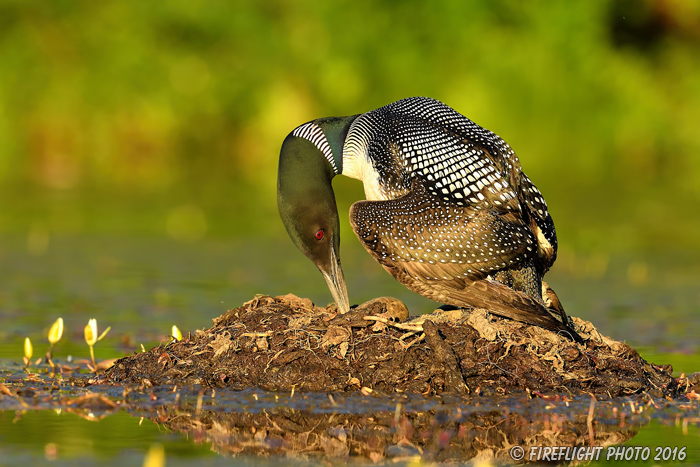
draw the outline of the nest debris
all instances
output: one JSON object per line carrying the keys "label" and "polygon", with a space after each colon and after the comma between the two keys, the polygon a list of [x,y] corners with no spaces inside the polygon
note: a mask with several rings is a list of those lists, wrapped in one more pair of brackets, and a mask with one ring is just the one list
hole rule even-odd
{"label": "nest debris", "polygon": [[317,307],[310,300],[291,295],[274,297],[260,296],[214,319],[214,326],[183,339],[118,360],[106,374],[107,379],[117,383],[199,385],[207,387],[243,389],[256,387],[272,391],[370,392],[474,395],[565,394],[573,396],[587,393],[603,399],[646,392],[655,397],[677,397],[690,389],[688,385],[673,377],[670,365],[658,366],[647,362],[629,345],[601,335],[591,323],[574,317],[574,326],[584,341],[583,345],[548,330],[497,317],[482,309],[440,310],[410,319],[405,304],[395,299],[385,297],[369,301],[344,314],[339,314],[336,306]]}

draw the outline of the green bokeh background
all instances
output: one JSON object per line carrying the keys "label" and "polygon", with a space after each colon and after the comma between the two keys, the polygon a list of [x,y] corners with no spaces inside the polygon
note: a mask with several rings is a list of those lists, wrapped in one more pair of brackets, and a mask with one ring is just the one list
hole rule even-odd
{"label": "green bokeh background", "polygon": [[[284,235],[275,208],[276,162],[281,141],[296,125],[321,116],[361,113],[407,96],[422,95],[439,99],[508,140],[550,204],[564,251],[605,255],[611,252],[695,247],[700,229],[697,206],[700,193],[700,2],[676,0],[563,2],[454,1],[450,2],[390,1],[286,2],[216,1],[120,2],[1,0],[0,11],[0,232],[27,233],[40,247],[43,234],[111,232],[166,234],[189,241],[205,235]],[[340,199],[361,197],[361,187],[341,185]]]}
{"label": "green bokeh background", "polygon": [[[129,354],[139,343],[156,344],[176,322],[184,332],[208,325],[209,319],[259,293],[294,293],[324,301],[331,299],[320,276],[300,253],[296,263],[284,254],[294,248],[278,218],[276,204],[276,167],[281,141],[295,126],[318,117],[361,113],[414,94],[437,98],[509,142],[546,199],[557,226],[560,248],[557,263],[548,278],[574,315],[594,320],[603,333],[630,341],[655,363],[672,363],[680,371],[697,371],[700,253],[700,0],[507,1],[503,0],[410,1],[80,0],[0,0],[0,319],[0,355],[19,361],[24,336],[32,336],[37,355],[45,350],[48,327],[59,316],[66,318],[66,335],[55,351],[58,357],[87,355],[81,331],[88,318],[98,317],[100,329],[112,325],[111,334],[96,349],[98,359]],[[51,422],[37,439],[34,427],[48,416],[26,417],[24,427],[0,412],[0,430],[29,441],[6,451],[18,465],[31,448],[33,462],[43,457],[45,439],[58,442],[55,433],[73,435],[86,448],[66,451],[108,457],[128,445],[139,451],[158,437],[150,426],[143,442],[119,433],[144,437],[126,416],[85,430],[82,420]],[[343,258],[354,304],[381,294],[402,297],[416,314],[432,309],[386,275],[364,252],[343,220]],[[360,182],[339,178],[334,182],[341,212],[363,195]],[[634,444],[677,444],[678,430],[652,428]],[[113,448],[101,442],[121,426]],[[165,440],[170,455],[186,442]],[[204,463],[201,447],[191,451]]]}

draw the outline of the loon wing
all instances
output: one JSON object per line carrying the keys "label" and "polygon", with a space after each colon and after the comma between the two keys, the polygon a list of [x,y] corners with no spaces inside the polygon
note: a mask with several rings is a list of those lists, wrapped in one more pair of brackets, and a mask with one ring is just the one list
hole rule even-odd
{"label": "loon wing", "polygon": [[353,230],[368,251],[387,271],[408,288],[426,297],[445,304],[486,308],[494,314],[555,331],[571,332],[560,311],[547,308],[533,297],[495,281],[488,277],[504,270],[516,271],[533,280],[538,293],[541,297],[541,279],[537,274],[532,261],[536,258],[537,242],[532,232],[515,213],[456,206],[428,193],[420,182],[414,181],[412,190],[400,199],[380,201],[359,201],[352,205],[349,215]]}

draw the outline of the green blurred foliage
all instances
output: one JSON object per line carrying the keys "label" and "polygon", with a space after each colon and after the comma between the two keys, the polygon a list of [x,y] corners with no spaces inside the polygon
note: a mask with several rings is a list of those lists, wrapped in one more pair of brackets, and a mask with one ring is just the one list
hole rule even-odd
{"label": "green blurred foliage", "polygon": [[[515,148],[527,172],[548,199],[564,248],[586,252],[693,246],[700,231],[697,206],[700,195],[700,3],[675,0],[563,2],[498,0],[426,2],[414,1],[167,1],[163,2],[0,0],[0,230],[4,232],[28,232],[40,239],[43,232],[119,232],[168,234],[194,240],[205,234],[284,235],[275,207],[276,162],[281,141],[296,125],[321,116],[361,113],[413,94],[437,98],[502,136]],[[362,195],[359,186],[342,182],[338,194],[344,204]],[[178,235],[177,226],[191,223],[196,227]]]}

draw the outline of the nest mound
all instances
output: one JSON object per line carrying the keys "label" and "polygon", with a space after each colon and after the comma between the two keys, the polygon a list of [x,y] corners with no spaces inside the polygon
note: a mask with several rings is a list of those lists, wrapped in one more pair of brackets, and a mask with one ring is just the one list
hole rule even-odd
{"label": "nest mound", "polygon": [[278,297],[260,296],[214,319],[214,326],[178,341],[118,360],[107,373],[107,379],[118,383],[200,385],[214,388],[227,387],[238,389],[257,387],[274,391],[378,391],[383,393],[406,392],[429,394],[445,393],[483,395],[535,393],[593,394],[604,398],[646,392],[655,397],[681,395],[685,390],[673,376],[670,365],[658,366],[648,363],[630,346],[601,335],[590,322],[573,318],[574,327],[585,341],[583,345],[548,330],[493,316],[483,309],[440,310],[410,319],[405,305],[396,299],[380,298],[365,303],[345,314],[339,314],[334,305],[324,308],[316,306],[308,299],[287,295]]}

